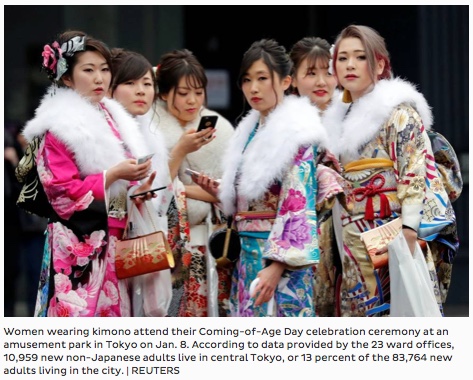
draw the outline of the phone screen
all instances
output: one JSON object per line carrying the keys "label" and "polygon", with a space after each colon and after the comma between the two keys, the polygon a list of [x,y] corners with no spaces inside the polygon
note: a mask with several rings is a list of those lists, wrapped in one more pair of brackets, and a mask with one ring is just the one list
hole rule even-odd
{"label": "phone screen", "polygon": [[150,193],[154,194],[156,192],[161,190],[166,189],[166,186],[162,187],[156,188],[155,189],[151,189],[147,191],[131,195],[130,196],[131,199],[141,196],[145,195],[150,192]]}

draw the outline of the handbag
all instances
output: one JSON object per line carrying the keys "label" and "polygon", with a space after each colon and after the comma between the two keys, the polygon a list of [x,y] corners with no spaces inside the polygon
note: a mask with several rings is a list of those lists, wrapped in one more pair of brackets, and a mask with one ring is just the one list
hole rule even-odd
{"label": "handbag", "polygon": [[360,238],[365,244],[367,251],[375,269],[386,266],[388,263],[388,255],[387,246],[402,230],[402,219],[399,217],[391,221],[380,226],[364,232],[360,234]]}
{"label": "handbag", "polygon": [[[402,230],[402,220],[400,216],[383,225],[361,233],[360,238],[364,242],[370,258],[375,269],[377,269],[388,265],[388,245]],[[417,239],[417,241],[423,251],[427,248],[427,244],[425,240]]]}
{"label": "handbag", "polygon": [[[163,231],[157,231],[155,220],[151,215],[147,201],[141,205],[147,213],[142,214],[136,205],[130,201],[128,220],[124,235],[124,239],[117,241],[116,245],[115,262],[115,266],[117,277],[121,279],[137,276],[144,274],[163,270],[173,268],[175,264],[172,252],[166,237]],[[153,227],[154,231],[146,234],[146,229]]]}
{"label": "handbag", "polygon": [[233,217],[229,216],[227,219],[227,226],[219,229],[212,233],[209,238],[209,250],[216,261],[217,267],[226,267],[235,263],[239,259],[241,248],[240,238],[238,232],[232,227],[233,223]]}
{"label": "handbag", "polygon": [[441,317],[440,309],[435,296],[434,288],[424,256],[418,243],[413,256],[401,231],[388,245],[389,255],[390,291],[391,296],[390,317]]}
{"label": "handbag", "polygon": [[21,160],[15,170],[15,174],[19,182],[24,184],[23,185],[17,201],[16,205],[29,213],[37,215],[41,217],[49,218],[55,214],[42,185],[39,178],[36,162],[37,153],[42,140],[42,136],[37,136],[29,143]]}

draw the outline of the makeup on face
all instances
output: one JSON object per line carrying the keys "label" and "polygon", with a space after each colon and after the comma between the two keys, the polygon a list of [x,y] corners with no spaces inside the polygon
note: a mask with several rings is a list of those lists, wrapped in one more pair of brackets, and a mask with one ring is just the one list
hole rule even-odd
{"label": "makeup on face", "polygon": [[77,53],[77,61],[73,69],[71,77],[63,77],[63,82],[69,87],[73,89],[83,96],[87,98],[94,103],[100,102],[106,94],[108,92],[111,80],[111,72],[107,62],[101,54],[95,51],[84,51],[86,52]]}
{"label": "makeup on face", "polygon": [[373,80],[372,80],[364,46],[359,38],[349,37],[351,38],[345,38],[340,41],[336,63],[337,78],[341,86],[350,92],[352,99],[355,100],[359,98],[371,90],[374,84]]}
{"label": "makeup on face", "polygon": [[336,86],[336,79],[329,71],[328,62],[324,62],[320,59],[315,62],[315,67],[311,67],[308,58],[305,58],[298,67],[294,79],[293,84],[298,90],[300,96],[307,96],[320,110],[325,110],[330,102]]}

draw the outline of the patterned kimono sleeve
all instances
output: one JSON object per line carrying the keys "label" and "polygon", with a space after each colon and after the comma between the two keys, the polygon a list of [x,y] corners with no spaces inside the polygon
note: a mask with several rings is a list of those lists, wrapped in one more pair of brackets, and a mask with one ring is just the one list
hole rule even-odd
{"label": "patterned kimono sleeve", "polygon": [[43,144],[39,148],[37,161],[38,171],[42,184],[50,202],[56,213],[62,218],[67,220],[76,212],[86,210],[95,199],[102,203],[105,195],[104,180],[104,176],[102,172],[81,178],[78,168],[74,160],[74,156],[63,143],[58,140],[54,135],[48,132],[43,140]]}
{"label": "patterned kimono sleeve", "polygon": [[425,196],[426,158],[428,137],[419,114],[410,106],[402,105],[395,109],[388,122],[388,137],[389,152],[390,156],[394,162],[394,167],[398,181],[397,190],[397,195],[402,207],[402,212],[403,224],[408,226],[418,231],[422,217],[423,203]]}
{"label": "patterned kimono sleeve", "polygon": [[301,147],[294,158],[291,166],[283,178],[276,218],[265,246],[263,258],[285,263],[289,269],[300,269],[318,263],[320,254],[317,229],[316,202],[316,194],[317,188],[314,155],[312,147]]}

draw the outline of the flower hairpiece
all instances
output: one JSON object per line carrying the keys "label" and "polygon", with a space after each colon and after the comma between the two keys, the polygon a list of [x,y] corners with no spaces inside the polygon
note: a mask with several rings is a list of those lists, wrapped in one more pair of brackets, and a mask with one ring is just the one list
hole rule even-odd
{"label": "flower hairpiece", "polygon": [[42,54],[43,60],[43,68],[46,72],[50,80],[57,82],[68,69],[68,65],[64,56],[71,57],[77,52],[84,51],[85,49],[85,36],[76,36],[67,41],[60,46],[58,42],[54,41],[51,45],[48,44],[44,46]]}
{"label": "flower hairpiece", "polygon": [[328,73],[332,75],[333,73],[333,58],[334,48],[334,44],[332,44],[330,50],[330,57],[328,69]]}

